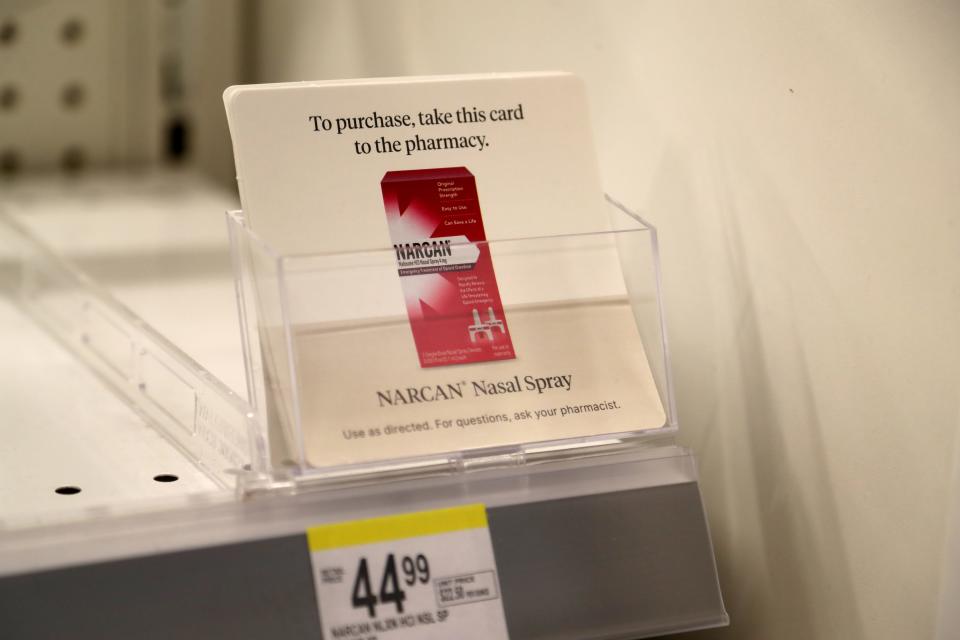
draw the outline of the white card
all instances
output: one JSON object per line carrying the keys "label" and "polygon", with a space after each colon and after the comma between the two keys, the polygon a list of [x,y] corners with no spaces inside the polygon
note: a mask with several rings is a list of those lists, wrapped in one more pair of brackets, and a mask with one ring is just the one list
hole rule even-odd
{"label": "white card", "polygon": [[[635,310],[622,274],[621,240],[600,233],[612,227],[599,183],[584,88],[573,74],[553,72],[318,82],[230,87],[224,95],[235,151],[241,199],[250,227],[281,255],[321,254],[285,272],[287,327],[260,325],[268,387],[283,419],[290,440],[310,466],[321,467],[501,446],[620,434],[663,427],[665,415],[636,325]],[[442,262],[436,273],[398,274],[392,254],[349,253],[393,246],[399,258],[429,238],[431,250],[451,237],[492,243],[476,247],[469,270],[436,255],[422,256],[424,266]],[[280,318],[274,290],[258,292],[270,318]],[[449,402],[436,402],[436,389],[456,389]],[[290,381],[286,349],[292,349],[297,378]],[[564,382],[542,390],[539,379]],[[551,240],[499,243],[546,236]]]}
{"label": "white card", "polygon": [[504,640],[508,637],[495,561],[483,504],[311,527],[307,534],[324,638],[349,638],[355,640],[413,640],[459,638],[466,640]]}

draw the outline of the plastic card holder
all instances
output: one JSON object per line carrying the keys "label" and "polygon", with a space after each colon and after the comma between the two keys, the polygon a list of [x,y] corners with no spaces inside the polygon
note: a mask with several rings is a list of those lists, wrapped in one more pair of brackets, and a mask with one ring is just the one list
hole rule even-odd
{"label": "plastic card holder", "polygon": [[586,234],[500,239],[470,243],[459,250],[489,250],[517,355],[515,360],[422,368],[412,339],[396,249],[302,255],[281,255],[248,228],[242,211],[227,212],[248,380],[248,395],[264,431],[255,450],[262,453],[253,470],[268,474],[285,469],[289,478],[332,482],[360,477],[382,478],[517,465],[622,451],[676,431],[675,409],[661,299],[656,229],[609,197],[609,231]]}

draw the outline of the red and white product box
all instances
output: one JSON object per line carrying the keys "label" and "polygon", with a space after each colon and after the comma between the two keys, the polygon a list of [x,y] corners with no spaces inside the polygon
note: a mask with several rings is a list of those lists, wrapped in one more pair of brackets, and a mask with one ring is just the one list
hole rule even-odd
{"label": "red and white product box", "polygon": [[515,354],[503,308],[485,235],[474,176],[464,167],[386,172],[381,182],[384,203],[391,239],[394,245],[410,324],[421,366],[430,367],[514,358]]}

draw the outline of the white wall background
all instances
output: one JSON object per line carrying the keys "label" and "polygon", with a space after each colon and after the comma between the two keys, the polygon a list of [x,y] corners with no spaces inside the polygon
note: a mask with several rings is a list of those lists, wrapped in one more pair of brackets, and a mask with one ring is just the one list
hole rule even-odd
{"label": "white wall background", "polygon": [[[646,214],[661,230],[667,303],[683,438],[700,456],[704,491],[732,626],[702,637],[777,639],[909,639],[934,637],[937,609],[942,574],[948,507],[959,495],[951,483],[960,404],[960,3],[899,0],[779,3],[757,0],[724,2],[419,2],[264,2],[257,4],[258,81],[276,81],[381,75],[553,69],[575,70],[588,81],[602,172],[608,191]],[[960,635],[944,626],[941,638]]]}

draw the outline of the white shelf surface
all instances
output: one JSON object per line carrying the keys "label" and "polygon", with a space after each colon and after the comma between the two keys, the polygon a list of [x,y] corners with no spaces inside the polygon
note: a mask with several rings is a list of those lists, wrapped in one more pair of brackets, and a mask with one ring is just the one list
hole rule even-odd
{"label": "white shelf surface", "polygon": [[[82,179],[30,179],[5,185],[0,205],[33,234],[90,275],[114,297],[174,342],[230,387],[240,392],[245,388],[241,350],[223,212],[234,203],[227,193],[190,173],[95,176]],[[0,380],[0,430],[5,445],[0,446],[0,528],[13,528],[78,519],[115,511],[141,510],[201,493],[222,493],[222,489],[150,426],[73,355],[5,297],[0,299]],[[54,492],[58,487],[79,487],[81,492],[65,495]],[[157,482],[157,475],[176,475],[177,481]]]}
{"label": "white shelf surface", "polygon": [[[6,300],[0,299],[0,366],[0,415],[3,444],[0,448],[0,530],[88,517],[105,510],[123,509],[202,492],[218,491],[218,486],[142,420],[78,360]],[[65,496],[54,491],[60,487],[79,487],[81,492]],[[154,477],[163,474],[177,476],[175,482],[157,482]]]}
{"label": "white shelf surface", "polygon": [[113,296],[191,356],[233,390],[242,393],[245,389],[243,362],[224,212],[238,206],[232,194],[193,173],[177,171],[139,173],[98,174],[81,180],[62,178],[32,179],[13,184],[0,199],[0,206],[5,206],[26,229],[93,278]]}

